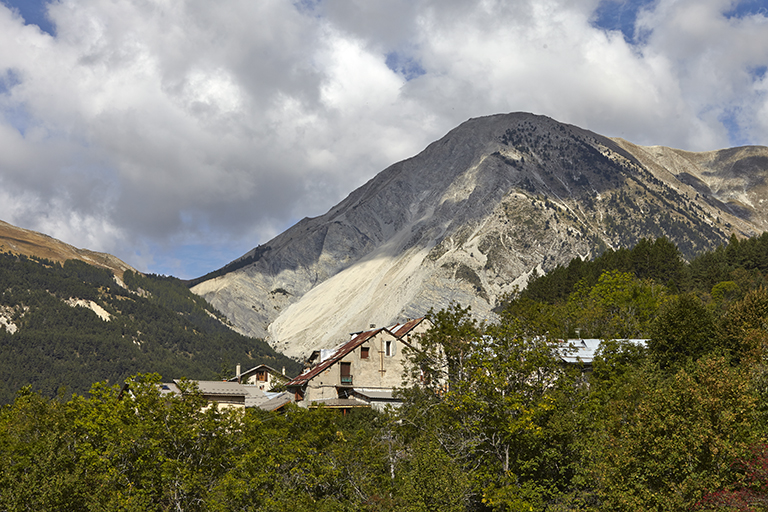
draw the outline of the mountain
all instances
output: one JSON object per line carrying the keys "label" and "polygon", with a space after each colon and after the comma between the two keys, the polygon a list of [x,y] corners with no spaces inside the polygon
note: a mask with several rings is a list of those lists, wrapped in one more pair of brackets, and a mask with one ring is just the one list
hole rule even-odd
{"label": "mountain", "polygon": [[493,308],[508,293],[525,286],[531,275],[544,273],[577,257],[590,258],[609,248],[631,246],[642,238],[668,237],[688,258],[727,241],[732,234],[748,238],[766,230],[768,216],[762,202],[767,197],[768,147],[744,147],[697,154],[659,146],[644,147],[525,112],[469,119],[414,157],[388,167],[321,217],[307,218],[223,268],[190,283],[193,290],[219,309],[241,333],[266,338],[277,350],[294,357],[306,356],[313,348],[333,346],[350,332],[423,314],[431,308],[439,309],[454,301],[471,308],[478,318],[493,318]]}
{"label": "mountain", "polygon": [[[214,379],[233,375],[236,364],[267,364],[293,375],[302,368],[298,363],[275,351],[262,340],[244,336],[232,330],[222,315],[176,278],[139,274],[113,256],[75,249],[52,238],[3,223],[1,240],[6,251],[0,253],[0,404],[9,403],[20,388],[26,385],[50,397],[59,391],[85,393],[93,383],[104,380],[118,385],[133,374],[156,372],[166,378]],[[10,253],[9,248],[24,250]]]}
{"label": "mountain", "polygon": [[79,260],[95,266],[107,269],[120,279],[126,270],[136,271],[134,268],[111,254],[96,252],[85,249],[80,249],[44,234],[14,226],[0,220],[0,252],[8,252],[16,254],[41,258],[61,263],[70,260]]}

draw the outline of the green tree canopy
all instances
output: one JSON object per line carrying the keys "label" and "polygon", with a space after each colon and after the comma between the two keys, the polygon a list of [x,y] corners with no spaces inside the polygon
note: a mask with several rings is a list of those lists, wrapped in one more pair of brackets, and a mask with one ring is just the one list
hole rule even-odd
{"label": "green tree canopy", "polygon": [[663,305],[658,316],[651,326],[648,347],[652,356],[662,368],[674,368],[687,361],[696,359],[714,350],[717,344],[715,325],[711,312],[707,309],[699,298],[692,294],[687,293],[676,296]]}

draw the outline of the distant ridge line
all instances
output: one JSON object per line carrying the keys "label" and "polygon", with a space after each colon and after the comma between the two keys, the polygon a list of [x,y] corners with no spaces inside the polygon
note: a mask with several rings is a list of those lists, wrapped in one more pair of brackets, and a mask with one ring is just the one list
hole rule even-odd
{"label": "distant ridge line", "polygon": [[225,275],[229,273],[242,268],[258,261],[271,247],[269,246],[260,245],[253,250],[253,253],[232,262],[217,270],[208,273],[200,277],[181,281],[189,288],[191,288],[202,282]]}

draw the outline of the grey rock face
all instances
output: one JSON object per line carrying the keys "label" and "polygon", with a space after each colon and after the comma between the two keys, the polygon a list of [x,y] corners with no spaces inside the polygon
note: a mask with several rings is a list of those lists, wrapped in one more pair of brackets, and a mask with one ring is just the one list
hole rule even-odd
{"label": "grey rock face", "polygon": [[641,147],[619,139],[612,139],[541,116],[517,113],[468,120],[413,158],[394,164],[354,192],[323,216],[305,219],[227,267],[233,270],[201,282],[192,288],[225,314],[242,333],[267,339],[285,354],[301,358],[314,348],[334,346],[351,332],[373,325],[384,325],[445,307],[453,301],[470,306],[477,317],[493,319],[492,309],[505,294],[524,287],[533,272],[543,273],[576,257],[588,258],[610,247],[631,246],[641,238],[669,237],[688,257],[725,241],[733,234],[751,236],[765,230],[768,219],[762,200],[767,197],[768,147],[747,147],[704,153],[692,153],[661,147]]}

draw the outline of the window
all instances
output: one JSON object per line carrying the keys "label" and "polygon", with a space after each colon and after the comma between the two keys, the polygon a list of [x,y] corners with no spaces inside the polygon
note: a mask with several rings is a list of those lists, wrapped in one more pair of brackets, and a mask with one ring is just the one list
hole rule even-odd
{"label": "window", "polygon": [[387,342],[386,340],[385,351],[386,356],[392,356],[392,343],[389,339]]}
{"label": "window", "polygon": [[347,362],[341,362],[340,365],[340,374],[341,384],[352,384],[351,363]]}
{"label": "window", "polygon": [[361,359],[368,359],[369,357],[369,347],[361,347],[361,353],[360,355]]}

